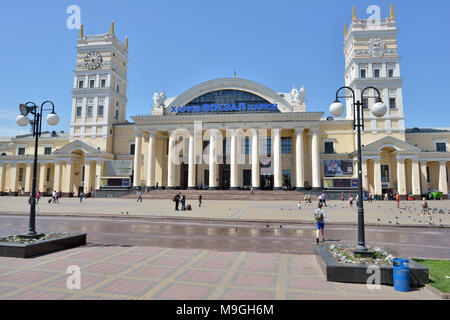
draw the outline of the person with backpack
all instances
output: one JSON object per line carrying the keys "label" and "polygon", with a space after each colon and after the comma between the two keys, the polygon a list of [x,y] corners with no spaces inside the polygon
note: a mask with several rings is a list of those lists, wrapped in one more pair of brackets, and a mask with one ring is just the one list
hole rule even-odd
{"label": "person with backpack", "polygon": [[186,196],[183,194],[181,198],[181,204],[182,206],[181,210],[184,211],[186,210]]}
{"label": "person with backpack", "polygon": [[176,194],[173,199],[173,200],[175,203],[175,210],[178,211],[179,211],[179,210],[180,194]]}
{"label": "person with backpack", "polygon": [[141,189],[138,189],[137,192],[137,202],[142,202],[142,193]]}
{"label": "person with backpack", "polygon": [[321,233],[322,241],[325,241],[324,234],[324,226],[325,216],[325,212],[322,207],[323,207],[321,203],[320,204],[319,202],[317,210],[316,208],[314,212],[314,217],[316,224],[316,242],[319,243],[319,236]]}
{"label": "person with backpack", "polygon": [[202,196],[200,193],[199,198],[199,207],[201,207],[202,203]]}

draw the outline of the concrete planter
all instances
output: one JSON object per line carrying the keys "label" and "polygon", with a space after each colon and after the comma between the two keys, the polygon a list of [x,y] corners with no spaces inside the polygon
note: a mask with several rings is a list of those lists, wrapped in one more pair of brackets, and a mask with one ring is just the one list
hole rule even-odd
{"label": "concrete planter", "polygon": [[86,245],[87,234],[71,234],[64,237],[57,238],[40,241],[33,243],[21,244],[17,243],[5,242],[0,242],[0,256],[5,257],[26,258],[55,251],[60,250]]}
{"label": "concrete planter", "polygon": [[[367,274],[367,269],[368,265],[358,264],[338,263],[328,250],[327,246],[315,246],[315,254],[318,262],[328,281],[334,282],[355,283],[367,283],[367,279],[373,274]],[[429,282],[429,275],[428,268],[412,260],[409,261],[410,275],[410,287],[422,287]],[[380,265],[380,284],[385,285],[393,285],[393,265]]]}

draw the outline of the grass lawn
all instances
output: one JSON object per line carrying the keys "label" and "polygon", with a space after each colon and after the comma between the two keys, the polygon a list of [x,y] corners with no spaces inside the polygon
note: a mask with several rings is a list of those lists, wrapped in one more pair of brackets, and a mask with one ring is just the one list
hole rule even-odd
{"label": "grass lawn", "polygon": [[430,284],[439,290],[444,293],[450,293],[450,279],[445,276],[450,277],[450,260],[433,260],[413,259],[417,262],[425,266],[429,269],[430,280]]}

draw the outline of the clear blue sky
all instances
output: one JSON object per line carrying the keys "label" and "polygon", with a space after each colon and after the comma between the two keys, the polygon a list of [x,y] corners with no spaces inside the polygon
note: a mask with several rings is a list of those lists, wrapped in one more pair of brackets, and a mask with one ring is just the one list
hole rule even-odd
{"label": "clear blue sky", "polygon": [[404,107],[407,127],[435,127],[450,126],[450,61],[450,2],[446,0],[412,1],[357,0],[317,0],[313,1],[287,0],[224,0],[110,1],[43,0],[39,1],[0,1],[1,48],[0,53],[0,136],[17,134],[19,128],[15,123],[19,104],[29,101],[40,102],[49,99],[55,102],[61,121],[56,129],[68,131],[70,122],[71,94],[76,53],[75,47],[79,31],[66,29],[67,7],[73,4],[81,7],[81,21],[87,34],[109,33],[111,19],[115,21],[115,33],[122,41],[129,35],[128,105],[127,116],[149,113],[154,90],[165,90],[168,97],[178,95],[198,83],[221,77],[232,77],[235,69],[240,78],[256,81],[280,92],[290,91],[293,85],[306,87],[308,111],[328,111],[328,107],[334,96],[336,89],[344,83],[343,33],[344,23],[351,24],[352,6],[356,4],[358,17],[368,18],[367,7],[373,4],[381,6],[381,17],[389,17],[389,4],[393,3],[399,32],[398,37],[402,76],[404,80]]}

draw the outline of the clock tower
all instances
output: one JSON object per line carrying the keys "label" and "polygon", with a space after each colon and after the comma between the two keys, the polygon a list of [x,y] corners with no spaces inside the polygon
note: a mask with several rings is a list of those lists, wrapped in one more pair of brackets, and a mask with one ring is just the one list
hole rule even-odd
{"label": "clock tower", "polygon": [[83,35],[83,25],[81,25],[77,48],[77,58],[72,94],[72,107],[70,133],[71,140],[79,139],[88,143],[92,140],[92,145],[98,146],[103,152],[111,152],[114,129],[114,125],[126,122],[127,89],[128,37],[125,41],[125,45],[121,43],[114,34],[114,22],[112,22],[110,33],[97,35]]}
{"label": "clock tower", "polygon": [[[362,90],[369,86],[377,88],[380,92],[384,101],[388,107],[386,115],[381,118],[376,118],[371,114],[370,109],[375,102],[374,98],[368,98],[376,95],[373,89],[366,90],[363,102],[365,125],[363,139],[363,144],[367,144],[377,139],[377,134],[381,133],[390,135],[405,141],[405,125],[403,108],[402,85],[402,80],[400,72],[400,59],[397,42],[397,29],[392,4],[389,17],[384,19],[358,19],[353,7],[353,18],[349,28],[345,26],[344,33],[345,77],[345,84],[355,91],[357,100],[360,100]],[[353,119],[352,101],[348,98],[346,115],[348,119]]]}

